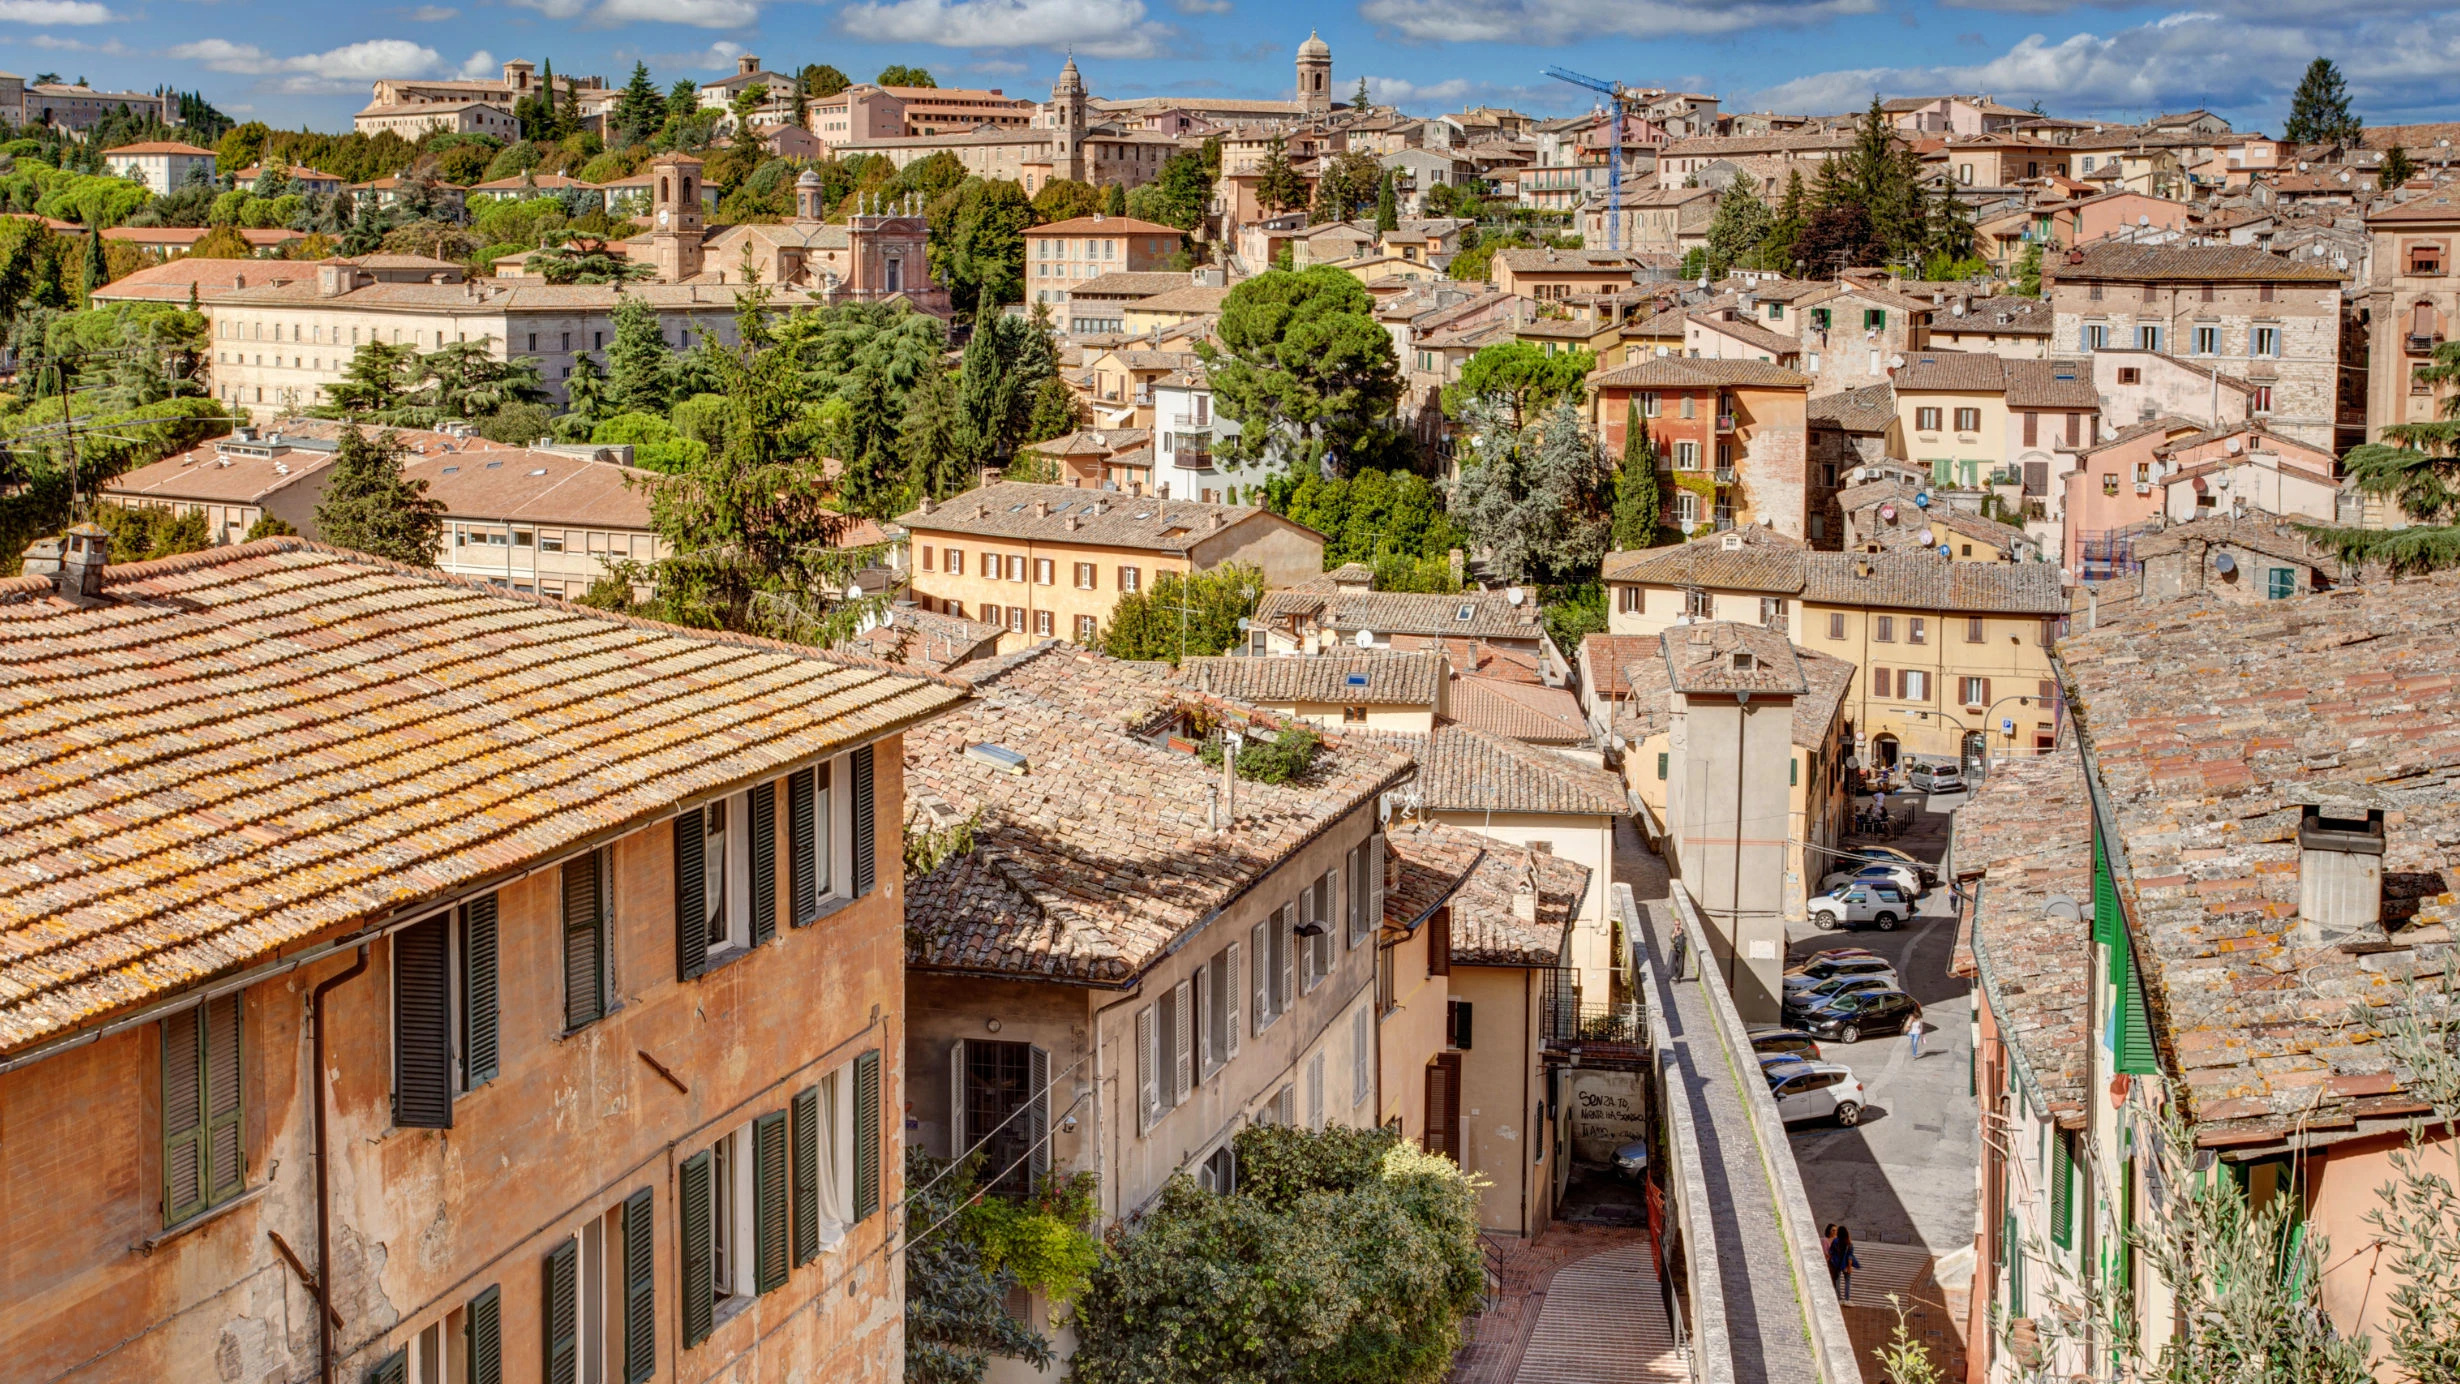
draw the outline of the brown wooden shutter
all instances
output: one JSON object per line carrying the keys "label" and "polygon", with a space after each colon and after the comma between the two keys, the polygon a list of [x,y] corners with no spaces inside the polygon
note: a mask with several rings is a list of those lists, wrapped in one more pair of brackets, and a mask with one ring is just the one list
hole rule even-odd
{"label": "brown wooden shutter", "polygon": [[751,908],[750,945],[756,947],[774,939],[776,934],[777,890],[776,813],[775,784],[773,780],[755,786],[750,793],[751,837]]}
{"label": "brown wooden shutter", "polygon": [[395,1047],[394,1124],[412,1128],[452,1128],[452,1043],[446,918],[441,915],[405,928],[394,936]]}
{"label": "brown wooden shutter", "polygon": [[579,1362],[578,1329],[578,1240],[566,1239],[544,1259],[543,1272],[541,1337],[543,1348],[543,1373],[546,1384],[578,1384]]}
{"label": "brown wooden shutter", "polygon": [[812,1262],[819,1250],[819,1088],[813,1085],[795,1094],[790,1103],[789,1158],[792,1202],[791,1213],[792,1262],[796,1265]]}
{"label": "brown wooden shutter", "polygon": [[686,1159],[680,1167],[677,1192],[680,1243],[678,1256],[682,1344],[687,1350],[704,1342],[713,1329],[714,1298],[712,1224],[712,1153],[706,1149]]}
{"label": "brown wooden shutter", "polygon": [[163,1146],[163,1216],[166,1224],[174,1224],[204,1209],[206,1203],[205,1137],[202,1006],[175,1014],[162,1022],[163,1083],[162,1104]]}
{"label": "brown wooden shutter", "polygon": [[858,897],[869,895],[876,881],[875,806],[874,799],[875,747],[867,745],[853,753],[853,836],[854,894]]}
{"label": "brown wooden shutter", "polygon": [[604,1016],[604,950],[602,861],[599,853],[593,852],[566,862],[563,868],[563,913],[564,1027],[571,1031]]}
{"label": "brown wooden shutter", "polygon": [[2028,410],[2023,413],[2023,445],[2030,447],[2038,445],[2038,432],[2039,416],[2037,412]]}
{"label": "brown wooden shutter", "polygon": [[498,895],[490,894],[464,907],[462,945],[462,1089],[474,1089],[498,1076],[500,1063],[500,979]]}
{"label": "brown wooden shutter", "polygon": [[644,1187],[629,1196],[623,1206],[623,1320],[625,1384],[642,1384],[653,1377],[656,1370],[654,1281],[654,1190]]}
{"label": "brown wooden shutter", "polygon": [[1449,976],[1451,959],[1450,932],[1451,906],[1446,904],[1439,907],[1426,923],[1426,969],[1429,976]]}
{"label": "brown wooden shutter", "polygon": [[1461,1060],[1457,1053],[1439,1054],[1425,1070],[1427,1124],[1424,1145],[1428,1152],[1444,1155],[1459,1162],[1459,1095]]}
{"label": "brown wooden shutter", "polygon": [[698,808],[679,814],[674,823],[674,873],[678,979],[691,979],[704,973],[707,967],[708,939],[708,919],[706,911],[705,868],[706,837],[703,810]]}
{"label": "brown wooden shutter", "polygon": [[752,1127],[754,1260],[755,1292],[764,1294],[784,1285],[789,1277],[790,1256],[787,1113],[781,1110],[756,1118]]}
{"label": "brown wooden shutter", "polygon": [[1986,707],[1993,702],[1990,678],[1981,678],[1980,703]]}
{"label": "brown wooden shutter", "polygon": [[502,1384],[501,1349],[501,1296],[499,1286],[491,1285],[468,1304],[465,1320],[466,1367],[464,1378],[468,1384]]}
{"label": "brown wooden shutter", "polygon": [[205,1028],[206,1190],[209,1201],[218,1205],[244,1188],[242,994],[234,993],[210,1000],[201,1007]]}
{"label": "brown wooden shutter", "polygon": [[788,821],[791,924],[799,928],[815,920],[818,912],[817,868],[819,851],[826,846],[813,840],[816,822],[815,769],[807,768],[788,778]]}
{"label": "brown wooden shutter", "polygon": [[1871,672],[1872,689],[1873,695],[1884,698],[1891,696],[1891,679],[1890,670],[1882,667],[1874,667]]}
{"label": "brown wooden shutter", "polygon": [[855,1115],[854,1220],[860,1222],[876,1212],[881,1204],[881,1053],[876,1049],[861,1054],[855,1061]]}

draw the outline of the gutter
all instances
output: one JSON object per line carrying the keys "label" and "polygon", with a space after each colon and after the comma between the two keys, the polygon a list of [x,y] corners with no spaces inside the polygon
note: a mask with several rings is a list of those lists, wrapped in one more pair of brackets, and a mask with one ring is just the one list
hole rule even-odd
{"label": "gutter", "polygon": [[332,1384],[334,1310],[331,1304],[331,1223],[328,1169],[330,1162],[327,1110],[328,1102],[326,1056],[326,999],[329,992],[366,972],[371,952],[367,943],[360,943],[354,964],[319,983],[311,993],[313,1071],[309,1085],[316,1103],[312,1124],[316,1171],[315,1176],[317,1272],[314,1289],[318,1302],[318,1359],[320,1384]]}

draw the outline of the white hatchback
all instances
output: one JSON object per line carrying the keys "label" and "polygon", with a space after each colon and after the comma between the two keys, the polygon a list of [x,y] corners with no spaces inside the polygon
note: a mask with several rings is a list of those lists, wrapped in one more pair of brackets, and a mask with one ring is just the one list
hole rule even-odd
{"label": "white hatchback", "polygon": [[1837,1064],[1802,1062],[1767,1071],[1781,1120],[1788,1124],[1832,1117],[1840,1127],[1851,1127],[1859,1123],[1865,1102],[1864,1087],[1847,1067]]}

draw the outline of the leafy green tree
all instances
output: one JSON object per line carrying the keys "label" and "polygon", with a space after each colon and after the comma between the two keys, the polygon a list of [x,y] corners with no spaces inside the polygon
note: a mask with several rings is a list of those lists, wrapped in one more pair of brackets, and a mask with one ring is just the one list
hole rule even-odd
{"label": "leafy green tree", "polygon": [[414,567],[434,567],[442,535],[444,505],[426,497],[426,481],[408,479],[403,472],[404,447],[390,428],[371,438],[355,424],[342,430],[335,459],[327,471],[327,483],[314,515],[321,540]]}
{"label": "leafy green tree", "polygon": [[499,358],[491,351],[492,337],[475,341],[451,343],[418,357],[420,382],[409,398],[394,409],[386,421],[429,427],[452,419],[476,420],[486,418],[511,405],[537,403],[547,396],[536,359],[524,356]]}
{"label": "leafy green tree", "polygon": [[1127,212],[1125,186],[1120,183],[1115,182],[1104,185],[1102,210],[1107,216],[1124,216]]}
{"label": "leafy green tree", "polygon": [[1567,397],[1533,427],[1516,430],[1496,411],[1479,408],[1474,463],[1464,467],[1453,487],[1450,513],[1487,554],[1489,569],[1511,581],[1551,585],[1578,581],[1593,574],[1611,539],[1608,508],[1610,476],[1599,446],[1584,426],[1577,403]]}
{"label": "leafy green tree", "polygon": [[664,415],[675,397],[676,354],[666,339],[656,309],[647,300],[633,293],[619,296],[612,313],[614,337],[608,348],[608,401],[617,410]]}
{"label": "leafy green tree", "polygon": [[975,487],[979,474],[969,456],[974,437],[960,406],[958,381],[948,372],[935,370],[906,396],[905,408],[895,439],[896,470],[872,465],[847,471],[845,497],[851,511],[885,519],[902,512],[925,494],[942,499]]}
{"label": "leafy green tree", "polygon": [[806,98],[816,100],[827,99],[843,92],[851,83],[846,74],[829,64],[811,64],[802,69],[800,76]]}
{"label": "leafy green tree", "polygon": [[1243,638],[1237,621],[1253,616],[1266,583],[1260,568],[1233,563],[1189,574],[1163,573],[1144,591],[1121,594],[1100,642],[1103,651],[1116,658],[1178,662],[1186,657],[1218,655]]}
{"label": "leafy green tree", "polygon": [[1514,431],[1524,427],[1530,418],[1583,388],[1586,377],[1597,367],[1594,355],[1583,347],[1548,355],[1532,344],[1514,341],[1484,346],[1465,362],[1459,379],[1442,390],[1443,405],[1448,416],[1463,417],[1477,401],[1487,401],[1502,409]]}
{"label": "leafy green tree", "polygon": [[1749,262],[1762,245],[1771,229],[1772,217],[1767,205],[1757,196],[1752,178],[1740,173],[1722,194],[1706,236],[1706,272],[1712,280],[1723,279],[1730,268]]}
{"label": "leafy green tree", "polygon": [[2292,97],[2290,113],[2283,129],[2283,139],[2293,144],[2347,143],[2358,139],[2363,121],[2353,113],[2346,83],[2335,63],[2320,55],[2312,60]]}
{"label": "leafy green tree", "polygon": [[564,382],[567,411],[564,422],[559,422],[559,430],[577,432],[585,438],[598,419],[612,412],[610,390],[605,373],[594,355],[585,352],[577,355]]}
{"label": "leafy green tree", "polygon": [[406,402],[418,379],[418,354],[415,347],[371,341],[355,350],[340,380],[327,386],[324,395],[331,410],[342,416],[364,417],[389,413]]}
{"label": "leafy green tree", "polygon": [[108,285],[111,281],[104,241],[99,228],[88,230],[85,236],[86,247],[83,270],[83,294],[89,301],[93,292]]}
{"label": "leafy green tree", "polygon": [[1574,649],[1589,634],[1604,632],[1608,627],[1604,587],[1594,579],[1570,585],[1543,588],[1541,620],[1559,649]]}
{"label": "leafy green tree", "polygon": [[1179,151],[1165,160],[1151,188],[1159,203],[1149,218],[1185,231],[1193,231],[1203,224],[1212,196],[1213,180],[1207,173],[1204,155],[1193,151]]}
{"label": "leafy green tree", "polygon": [[905,1384],[980,1384],[993,1354],[1024,1360],[1038,1369],[1047,1368],[1052,1354],[1047,1339],[1023,1325],[1006,1310],[1006,1296],[1019,1283],[1016,1272],[986,1253],[975,1213],[981,1206],[980,1155],[954,1166],[914,1149],[907,1150],[905,1222],[919,1232],[907,1241],[904,1253],[906,1308]]}
{"label": "leafy green tree", "polygon": [[529,270],[549,284],[567,285],[619,284],[654,277],[654,267],[644,261],[634,260],[612,248],[604,239],[566,232],[534,253],[528,262]]}
{"label": "leafy green tree", "polygon": [[1276,132],[1268,141],[1266,156],[1260,172],[1256,192],[1259,204],[1268,214],[1298,209],[1309,205],[1309,190],[1305,180],[1288,158],[1285,139]]}
{"label": "leafy green tree", "polygon": [[1074,432],[1088,423],[1083,406],[1064,381],[1054,374],[1041,382],[1035,389],[1025,437],[1026,442],[1040,442]]}
{"label": "leafy green tree", "polygon": [[650,413],[619,413],[598,422],[586,440],[594,445],[631,446],[634,466],[672,474],[705,462],[711,450],[705,442],[684,437],[669,420]]}
{"label": "leafy green tree", "polygon": [[1749,266],[1789,275],[1794,272],[1796,245],[1806,225],[1810,211],[1810,200],[1800,170],[1797,166],[1788,172],[1787,184]]}
{"label": "leafy green tree", "polygon": [[[2394,505],[2409,522],[2401,528],[2343,528],[2304,526],[2308,534],[2335,547],[2346,561],[2378,563],[2393,572],[2420,572],[2460,566],[2460,394],[2444,393],[2439,420],[2384,425],[2380,441],[2352,448],[2342,459],[2343,472],[2362,494]],[[2430,364],[2414,368],[2413,377],[2439,393],[2460,382],[2460,342],[2445,342],[2436,347]]]}
{"label": "leafy green tree", "polygon": [[1242,426],[1238,434],[1220,439],[1216,455],[1233,468],[1283,455],[1298,473],[1372,465],[1400,454],[1408,444],[1393,422],[1401,388],[1390,336],[1373,317],[1373,301],[1356,277],[1326,265],[1295,272],[1272,270],[1238,284],[1225,297],[1214,342],[1198,347],[1209,368],[1219,412]]}
{"label": "leafy green tree", "polygon": [[1636,403],[1627,404],[1625,444],[1615,482],[1612,516],[1612,541],[1619,550],[1652,547],[1658,542],[1662,501],[1658,473],[1658,450],[1652,433],[1644,424]]}
{"label": "leafy green tree", "polygon": [[1427,479],[1412,472],[1363,469],[1343,479],[1308,474],[1275,497],[1280,513],[1326,536],[1324,560],[1328,568],[1355,561],[1374,563],[1385,558],[1445,561],[1450,550],[1467,542],[1446,513],[1444,493]]}
{"label": "leafy green tree", "polygon": [[884,87],[898,87],[935,88],[937,84],[930,72],[925,68],[900,64],[892,64],[882,69],[875,79],[875,84]]}
{"label": "leafy green tree", "polygon": [[1172,1178],[1157,1202],[1133,1227],[1119,1232],[1076,1312],[1079,1347],[1071,1376],[1085,1384],[1138,1384],[1152,1380],[1388,1381],[1392,1384],[1433,1384],[1446,1376],[1466,1318],[1484,1291],[1474,1187],[1449,1158],[1423,1152],[1391,1131],[1250,1126],[1234,1138],[1242,1179],[1229,1196],[1205,1191],[1184,1175]]}
{"label": "leafy green tree", "polygon": [[2398,187],[2416,174],[2419,168],[2403,147],[2395,145],[2384,154],[2378,169],[2377,181],[2380,189],[2388,191]]}
{"label": "leafy green tree", "polygon": [[2018,260],[2015,277],[2015,294],[2038,299],[2042,294],[2041,278],[2044,254],[2043,246],[2036,242],[2028,242]]}
{"label": "leafy green tree", "polygon": [[1024,290],[1024,231],[1035,223],[1035,210],[1020,185],[1012,180],[968,178],[933,205],[933,230],[927,250],[934,276],[949,289],[952,304],[959,312],[980,315],[1007,303],[1022,301]]}
{"label": "leafy green tree", "polygon": [[176,513],[166,510],[130,507],[103,501],[92,506],[91,519],[109,534],[109,554],[113,562],[146,561],[204,549],[210,544],[210,534],[203,509],[191,509]]}
{"label": "leafy green tree", "polygon": [[1045,222],[1063,221],[1090,215],[1103,209],[1103,190],[1080,180],[1056,178],[1049,181],[1032,199],[1033,211]]}

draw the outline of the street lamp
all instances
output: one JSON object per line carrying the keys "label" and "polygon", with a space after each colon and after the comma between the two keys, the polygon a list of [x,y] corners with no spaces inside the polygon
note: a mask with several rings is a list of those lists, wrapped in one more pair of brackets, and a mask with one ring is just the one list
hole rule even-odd
{"label": "street lamp", "polygon": [[[1983,734],[1987,737],[1990,714],[2000,705],[2010,702],[2025,704],[2038,700],[2048,703],[2034,694],[2014,694],[1996,699],[1983,709],[1979,718],[1983,724]],[[1914,714],[1925,719],[1935,716],[1956,726],[1960,734],[1959,746],[1961,759],[1962,736],[1975,733],[1951,712],[1922,709]],[[2012,724],[2003,734],[2012,741],[2014,734]],[[1983,773],[1987,773],[1987,757],[1979,767]]]}

